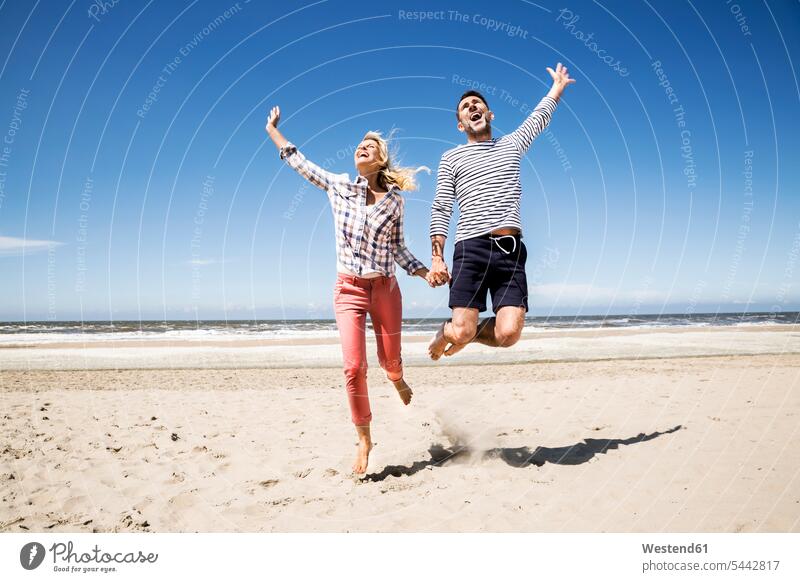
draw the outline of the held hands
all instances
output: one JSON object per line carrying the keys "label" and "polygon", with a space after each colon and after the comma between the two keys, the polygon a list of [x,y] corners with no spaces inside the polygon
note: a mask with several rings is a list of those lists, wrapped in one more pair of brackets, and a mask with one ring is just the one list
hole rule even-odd
{"label": "held hands", "polygon": [[432,260],[432,265],[426,277],[426,279],[431,287],[437,287],[445,284],[449,282],[450,278],[446,264],[443,258],[439,256],[434,256]]}
{"label": "held hands", "polygon": [[426,280],[431,287],[436,287],[436,285],[431,282],[431,277],[429,269],[423,267],[414,272],[414,276],[418,276]]}
{"label": "held hands", "polygon": [[575,79],[569,78],[568,69],[559,62],[556,67],[555,71],[549,67],[545,68],[553,79],[553,85],[551,90],[556,96],[560,96],[564,89],[570,84],[575,83]]}
{"label": "held hands", "polygon": [[276,106],[272,108],[268,117],[267,123],[265,128],[268,132],[272,129],[277,129],[278,124],[280,119],[280,107]]}

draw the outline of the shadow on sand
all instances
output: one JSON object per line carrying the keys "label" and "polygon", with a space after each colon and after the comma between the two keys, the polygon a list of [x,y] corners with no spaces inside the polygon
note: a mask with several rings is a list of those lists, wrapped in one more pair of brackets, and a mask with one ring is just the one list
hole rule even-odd
{"label": "shadow on sand", "polygon": [[625,439],[586,439],[576,444],[560,447],[540,447],[497,448],[484,451],[474,451],[467,446],[457,445],[447,448],[439,444],[433,444],[429,449],[429,459],[414,462],[410,466],[400,465],[387,466],[380,472],[366,475],[363,480],[377,482],[382,481],[390,476],[399,477],[412,475],[429,467],[441,466],[458,458],[480,454],[485,458],[499,458],[512,467],[523,468],[533,465],[540,467],[547,463],[562,465],[578,465],[587,462],[598,454],[604,454],[609,450],[651,440],[663,435],[672,433],[682,429],[682,424],[667,430],[648,434],[641,433],[637,436]]}

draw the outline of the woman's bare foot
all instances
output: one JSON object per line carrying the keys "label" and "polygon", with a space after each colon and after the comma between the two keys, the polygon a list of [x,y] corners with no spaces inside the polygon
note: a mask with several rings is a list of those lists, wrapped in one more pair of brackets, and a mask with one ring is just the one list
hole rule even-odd
{"label": "woman's bare foot", "polygon": [[408,385],[402,377],[398,380],[390,380],[395,387],[402,401],[407,406],[411,401],[413,394],[412,390]]}
{"label": "woman's bare foot", "polygon": [[353,465],[353,471],[358,475],[365,474],[368,466],[368,458],[373,446],[371,442],[367,441],[358,441],[356,458]]}
{"label": "woman's bare foot", "polygon": [[373,447],[370,434],[370,426],[357,426],[356,429],[358,434],[359,442],[357,446],[357,451],[356,458],[353,465],[353,470],[356,475],[362,475],[366,473],[369,455]]}
{"label": "woman's bare foot", "polygon": [[428,349],[429,354],[432,360],[438,360],[442,355],[445,352],[448,342],[444,335],[444,330],[447,322],[444,322],[437,331],[434,337],[429,344]]}

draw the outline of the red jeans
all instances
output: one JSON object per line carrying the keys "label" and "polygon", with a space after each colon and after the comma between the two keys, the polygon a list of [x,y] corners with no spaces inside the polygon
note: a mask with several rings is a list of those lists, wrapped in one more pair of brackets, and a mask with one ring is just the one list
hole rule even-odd
{"label": "red jeans", "polygon": [[352,420],[358,426],[368,426],[372,418],[368,396],[366,344],[366,315],[369,314],[374,328],[379,362],[390,380],[398,380],[403,376],[401,352],[402,297],[396,277],[361,278],[339,273],[334,291],[334,303],[337,323],[342,347],[346,385]]}

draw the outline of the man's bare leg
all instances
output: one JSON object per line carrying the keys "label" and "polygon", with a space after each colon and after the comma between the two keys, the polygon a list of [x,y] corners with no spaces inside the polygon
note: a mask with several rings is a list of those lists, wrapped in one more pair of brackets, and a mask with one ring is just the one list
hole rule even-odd
{"label": "man's bare leg", "polygon": [[[477,325],[476,333],[472,340],[467,343],[476,342],[493,347],[509,347],[515,344],[519,339],[524,326],[525,314],[525,307],[504,306],[499,309],[495,317],[482,319]],[[466,344],[453,344],[443,353],[448,356],[453,355],[465,347]]]}
{"label": "man's bare leg", "polygon": [[494,330],[495,318],[486,318],[477,322],[476,327],[476,331],[470,340],[464,343],[453,343],[445,350],[444,355],[447,356],[451,356],[457,353],[466,347],[469,343],[478,342],[487,345],[493,345],[488,343],[489,339],[493,337]]}
{"label": "man's bare leg", "polygon": [[493,347],[509,347],[517,343],[521,335],[525,320],[525,307],[504,306],[499,309],[495,317],[483,321],[487,322],[481,326],[478,334],[474,341]]}
{"label": "man's bare leg", "polygon": [[457,307],[453,308],[451,321],[444,322],[432,340],[429,345],[429,355],[433,360],[437,360],[444,354],[446,349],[451,349],[457,345],[465,345],[473,339],[477,331],[477,326],[479,313],[477,309],[470,308]]}

